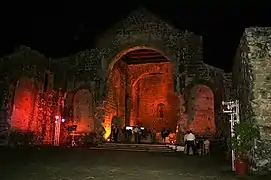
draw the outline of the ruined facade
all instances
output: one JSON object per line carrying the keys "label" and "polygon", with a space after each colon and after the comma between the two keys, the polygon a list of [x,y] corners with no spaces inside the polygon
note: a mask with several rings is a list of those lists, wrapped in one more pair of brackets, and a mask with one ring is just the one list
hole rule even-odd
{"label": "ruined facade", "polygon": [[[103,117],[102,124],[106,129],[105,139],[110,135],[112,119],[115,115],[121,118],[121,125],[133,125],[138,124],[159,130],[163,127],[170,127],[173,131],[177,128],[182,131],[191,129],[199,134],[210,133],[214,134],[219,130],[224,131],[223,128],[228,122],[224,120],[221,108],[221,100],[227,100],[231,82],[230,78],[221,70],[203,63],[201,38],[190,32],[183,32],[176,29],[144,10],[140,10],[133,13],[122,22],[106,32],[104,36],[98,38],[95,49],[85,50],[69,57],[58,59],[48,59],[31,49],[24,47],[1,60],[1,68],[8,70],[1,74],[1,100],[2,104],[1,115],[1,125],[9,130],[22,131],[32,131],[41,135],[42,142],[51,142],[53,129],[56,115],[63,117],[66,121],[62,125],[62,136],[65,140],[66,127],[70,123],[78,125],[77,132],[95,132],[100,122],[96,121],[98,117]],[[144,49],[155,52],[163,56],[166,62],[160,62],[129,64],[124,58],[127,53]]]}
{"label": "ruined facade", "polygon": [[254,28],[247,28],[244,33],[239,46],[233,70],[233,87],[235,91],[234,95],[240,100],[240,109],[241,121],[250,121],[256,124],[260,127],[261,136],[261,140],[256,143],[256,149],[255,153],[256,167],[259,169],[271,167],[271,119],[270,108],[271,104],[270,100],[271,96],[271,78],[270,74],[271,70],[271,62],[270,64],[271,56],[270,52],[271,46],[271,28],[252,27]]}

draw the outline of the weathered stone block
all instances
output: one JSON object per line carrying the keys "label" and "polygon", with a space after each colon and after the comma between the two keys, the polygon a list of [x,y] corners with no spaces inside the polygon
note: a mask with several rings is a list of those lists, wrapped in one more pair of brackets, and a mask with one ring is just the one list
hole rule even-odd
{"label": "weathered stone block", "polygon": [[271,167],[271,146],[270,142],[271,115],[270,117],[271,106],[270,95],[271,91],[270,87],[271,83],[270,77],[271,67],[271,57],[269,52],[271,47],[270,45],[271,41],[271,28],[266,28],[255,27],[246,29],[242,38],[238,49],[233,72],[233,80],[235,87],[236,98],[240,100],[241,106],[241,121],[252,121],[260,127],[261,135],[261,140],[256,143],[257,148],[255,152],[256,170],[259,170],[265,168],[267,169]]}

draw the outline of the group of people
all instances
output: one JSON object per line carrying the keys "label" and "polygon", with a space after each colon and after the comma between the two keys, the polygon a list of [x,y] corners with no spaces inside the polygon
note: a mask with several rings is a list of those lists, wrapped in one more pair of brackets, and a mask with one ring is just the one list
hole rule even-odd
{"label": "group of people", "polygon": [[[111,142],[126,142],[128,143],[133,142],[137,144],[144,140],[149,140],[148,142],[153,144],[156,140],[156,132],[141,127],[137,125],[135,127],[127,129],[126,127],[120,128],[120,127],[113,124],[111,128]],[[185,154],[190,155],[192,151],[193,156],[194,155],[196,154],[201,155],[205,155],[209,154],[210,156],[210,140],[207,138],[196,138],[196,137],[192,131],[190,129],[184,136],[185,150]],[[171,133],[169,129],[163,128],[163,129],[160,134],[163,143],[167,142],[166,141],[166,138],[170,136]]]}
{"label": "group of people", "polygon": [[210,140],[208,138],[200,139],[196,139],[196,137],[191,130],[184,135],[185,149],[186,154],[189,155],[191,150],[192,150],[194,156],[196,154],[200,155],[204,154],[205,155],[209,154],[210,156]]}
{"label": "group of people", "polygon": [[126,129],[125,125],[121,130],[121,128],[113,124],[111,128],[111,141],[114,142],[118,142],[123,141],[128,143],[132,142],[136,143],[140,143],[142,139],[149,139],[149,141],[152,141],[153,133],[151,130],[143,128],[137,125],[131,129],[132,128]]}

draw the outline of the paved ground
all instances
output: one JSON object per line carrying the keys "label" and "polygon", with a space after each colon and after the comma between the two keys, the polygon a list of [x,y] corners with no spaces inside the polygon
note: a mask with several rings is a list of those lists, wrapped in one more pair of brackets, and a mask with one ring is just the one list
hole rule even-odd
{"label": "paved ground", "polygon": [[0,157],[1,165],[2,166],[0,170],[1,180],[112,180],[134,180],[138,179],[143,180],[206,180],[212,180],[219,179],[232,180],[239,179],[229,172],[229,166],[217,158],[211,157],[201,157],[185,156],[180,154],[170,153],[158,153],[136,152],[109,151],[105,150],[71,149],[64,149],[46,148],[48,149],[14,150],[2,149]]}

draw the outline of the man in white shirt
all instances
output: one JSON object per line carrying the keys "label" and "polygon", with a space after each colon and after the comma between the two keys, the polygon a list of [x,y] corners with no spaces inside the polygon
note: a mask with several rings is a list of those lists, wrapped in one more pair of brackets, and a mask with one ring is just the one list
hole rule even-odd
{"label": "man in white shirt", "polygon": [[189,131],[189,132],[186,137],[187,147],[187,155],[189,155],[190,149],[191,147],[193,151],[193,154],[195,154],[195,138],[196,140],[194,133],[193,135],[192,131]]}

